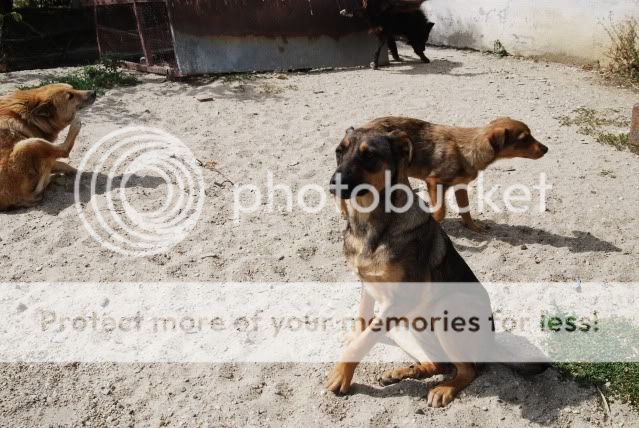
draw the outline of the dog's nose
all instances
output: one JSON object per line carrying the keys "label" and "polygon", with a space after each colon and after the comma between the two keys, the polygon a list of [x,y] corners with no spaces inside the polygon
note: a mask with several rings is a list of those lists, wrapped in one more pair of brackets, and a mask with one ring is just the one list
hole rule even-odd
{"label": "dog's nose", "polygon": [[337,194],[336,193],[336,187],[335,189],[336,183],[335,176],[334,174],[331,178],[329,185],[329,192],[333,195]]}
{"label": "dog's nose", "polygon": [[95,90],[89,92],[89,97],[91,100],[95,100],[97,98],[97,94]]}
{"label": "dog's nose", "polygon": [[542,144],[540,144],[540,146],[542,154],[546,154],[548,151],[548,147]]}

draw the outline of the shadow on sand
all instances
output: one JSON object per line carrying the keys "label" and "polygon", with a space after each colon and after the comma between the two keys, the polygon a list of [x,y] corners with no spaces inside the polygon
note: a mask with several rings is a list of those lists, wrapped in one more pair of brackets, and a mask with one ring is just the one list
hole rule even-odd
{"label": "shadow on sand", "polygon": [[[520,246],[526,244],[539,244],[548,245],[558,248],[567,248],[572,252],[578,253],[585,252],[618,252],[622,250],[612,243],[596,237],[589,232],[579,231],[572,231],[573,236],[565,236],[528,226],[499,223],[489,220],[474,220],[480,225],[488,228],[484,234],[475,233],[462,226],[459,219],[448,218],[441,223],[444,229],[451,237],[464,238],[478,242],[484,242],[492,240],[498,240],[514,246]],[[482,251],[487,244],[476,247],[464,247],[470,251]]]}

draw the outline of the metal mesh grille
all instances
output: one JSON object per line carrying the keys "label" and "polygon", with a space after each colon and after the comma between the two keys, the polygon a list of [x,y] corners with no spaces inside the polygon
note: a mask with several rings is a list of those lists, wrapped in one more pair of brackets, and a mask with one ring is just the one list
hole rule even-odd
{"label": "metal mesh grille", "polygon": [[165,3],[156,1],[140,3],[125,1],[113,2],[102,2],[95,6],[95,10],[98,40],[101,55],[110,55],[147,66],[154,66],[167,67],[172,69],[177,67],[167,8]]}
{"label": "metal mesh grille", "polygon": [[144,41],[147,50],[150,56],[151,65],[172,66],[176,65],[174,50],[169,20],[167,9],[165,3],[150,2],[137,5],[142,30],[144,37]]}

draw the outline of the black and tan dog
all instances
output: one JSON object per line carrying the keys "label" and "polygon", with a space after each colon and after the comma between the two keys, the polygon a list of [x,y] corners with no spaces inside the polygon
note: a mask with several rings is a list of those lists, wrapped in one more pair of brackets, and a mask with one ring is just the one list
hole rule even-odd
{"label": "black and tan dog", "polygon": [[[459,185],[467,185],[475,179],[480,171],[485,169],[496,160],[517,157],[532,159],[540,159],[549,149],[533,137],[530,129],[525,123],[506,117],[499,118],[482,127],[472,128],[455,127],[435,124],[416,119],[404,117],[380,117],[362,126],[364,128],[381,132],[402,131],[407,135],[414,147],[414,155],[407,169],[409,177],[424,179],[427,185],[435,220],[441,221],[446,215],[445,192],[449,187]],[[472,219],[469,210],[469,201],[466,186],[461,186],[454,191],[464,225],[474,231],[482,230]]]}
{"label": "black and tan dog", "polygon": [[[493,352],[494,335],[491,329],[486,326],[476,333],[456,335],[438,331],[424,341],[424,336],[406,334],[395,328],[388,328],[387,320],[441,313],[448,308],[465,308],[486,318],[491,312],[489,297],[470,268],[455,249],[450,239],[425,208],[420,206],[413,192],[413,204],[407,204],[408,192],[389,192],[391,202],[397,207],[409,206],[404,212],[389,211],[387,205],[375,201],[385,200],[388,184],[408,187],[408,171],[414,149],[408,134],[402,131],[387,132],[371,127],[355,129],[350,128],[336,150],[338,167],[331,181],[331,191],[339,200],[348,222],[344,234],[344,252],[352,268],[357,272],[363,283],[359,320],[357,334],[346,348],[339,362],[329,376],[326,387],[334,393],[345,393],[349,391],[355,368],[373,346],[387,335],[419,364],[385,373],[382,384],[397,382],[405,378],[425,378],[448,371],[451,362],[454,366],[454,377],[429,390],[428,404],[435,407],[445,406],[478,375],[473,352],[467,352],[481,349]],[[466,285],[463,289],[451,289],[456,285],[433,287],[428,283],[453,283]],[[526,373],[535,373],[546,368],[527,366]],[[380,305],[378,313],[374,314],[374,304]]]}
{"label": "black and tan dog", "polygon": [[[76,170],[68,164],[58,160],[69,156],[80,130],[81,124],[75,114],[81,109],[93,103],[96,98],[96,92],[77,90],[66,84],[51,84],[36,89],[22,90],[0,99],[0,210],[32,206],[39,202],[53,174],[75,174]],[[54,144],[59,134],[66,126],[70,127],[64,143]]]}

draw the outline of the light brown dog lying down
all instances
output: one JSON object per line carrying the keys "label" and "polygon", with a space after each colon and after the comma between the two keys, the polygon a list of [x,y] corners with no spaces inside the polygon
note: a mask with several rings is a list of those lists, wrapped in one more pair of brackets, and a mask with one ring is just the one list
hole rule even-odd
{"label": "light brown dog lying down", "polygon": [[[467,185],[475,179],[480,171],[485,169],[496,160],[517,157],[533,159],[540,159],[549,149],[533,137],[529,128],[525,123],[506,117],[497,118],[484,127],[472,128],[464,128],[433,124],[421,120],[404,117],[380,117],[361,127],[385,132],[402,131],[407,134],[413,145],[413,156],[407,171],[410,177],[422,179],[426,182],[432,205],[435,209],[432,215],[435,220],[439,222],[446,216],[445,195],[448,187],[463,184]],[[456,200],[461,212],[462,221],[465,226],[475,231],[483,230],[472,220],[468,207],[469,203],[466,187],[461,187],[455,191]],[[442,201],[439,201],[437,186],[443,186]]]}
{"label": "light brown dog lying down", "polygon": [[[75,116],[77,111],[93,103],[96,98],[95,92],[75,90],[68,84],[52,84],[35,89],[25,90],[0,98],[0,210],[23,207],[31,207],[41,200],[52,174],[73,174],[77,171],[69,165],[57,159],[69,157],[82,123]],[[70,125],[66,140],[60,144],[54,144],[60,131]]]}

